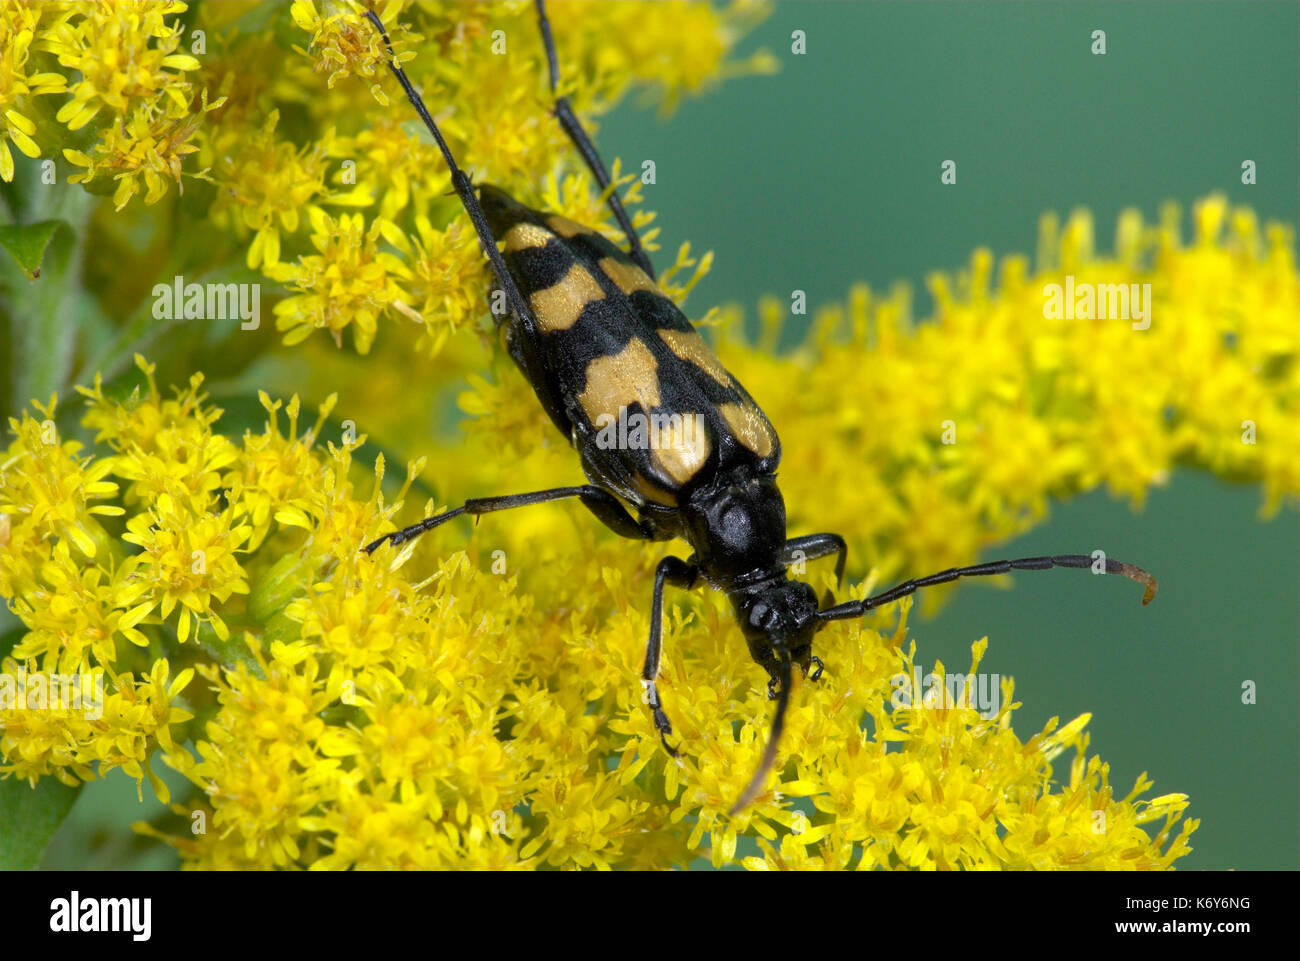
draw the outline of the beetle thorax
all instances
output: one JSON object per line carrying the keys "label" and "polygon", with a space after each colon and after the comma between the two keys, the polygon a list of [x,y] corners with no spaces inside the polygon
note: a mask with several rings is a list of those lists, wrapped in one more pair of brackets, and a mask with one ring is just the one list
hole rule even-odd
{"label": "beetle thorax", "polygon": [[782,575],[781,558],[786,535],[784,502],[773,476],[735,476],[726,483],[696,497],[684,510],[685,534],[706,577],[725,591]]}

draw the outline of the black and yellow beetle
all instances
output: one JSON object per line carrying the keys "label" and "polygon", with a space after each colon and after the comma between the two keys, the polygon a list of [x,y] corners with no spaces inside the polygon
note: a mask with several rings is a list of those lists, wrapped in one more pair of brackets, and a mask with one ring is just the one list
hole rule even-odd
{"label": "black and yellow beetle", "polygon": [[[563,217],[525,207],[496,186],[474,186],[456,163],[440,131],[400,65],[390,58],[389,66],[439,147],[509,308],[505,334],[510,353],[555,425],[577,450],[589,484],[475,500],[380,538],[364,548],[370,553],[386,541],[400,544],[451,519],[574,497],[621,537],[651,540],[685,539],[694,552],[688,560],[666,556],[656,568],[642,683],[665,749],[672,729],[655,686],[661,652],[664,585],[690,589],[702,580],[727,593],[754,660],[769,673],[769,696],[778,702],[762,762],[730,813],[741,811],[757,795],[776,757],[795,664],[816,681],[824,665],[811,651],[814,634],[830,621],[854,618],[924,587],[964,577],[1060,567],[1093,569],[1094,557],[1074,554],[1003,560],[948,570],[909,581],[865,600],[821,604],[810,585],[789,579],[787,568],[796,560],[836,556],[836,578],[842,581],[848,547],[837,533],[787,538],[784,502],[775,478],[782,448],[776,432],[758,405],[726,369],[677,306],[656,287],[652,266],[616,193],[608,202],[630,245],[626,253],[604,236]],[[553,112],[603,189],[610,183],[606,169],[566,99],[557,96]],[[1145,584],[1144,605],[1155,596],[1156,581],[1143,569],[1106,558],[1103,570]],[[548,59],[552,93],[558,84],[558,60],[543,0],[536,0],[539,25]],[[618,443],[608,443],[611,425],[639,417],[640,433],[621,431]],[[367,13],[391,53],[391,42],[377,14]]]}

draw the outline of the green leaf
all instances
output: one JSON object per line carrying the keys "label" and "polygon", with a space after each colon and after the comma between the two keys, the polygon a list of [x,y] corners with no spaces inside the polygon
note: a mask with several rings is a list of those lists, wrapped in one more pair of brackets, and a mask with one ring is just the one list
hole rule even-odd
{"label": "green leaf", "polygon": [[35,281],[40,275],[40,269],[46,249],[55,231],[64,222],[55,220],[49,220],[34,224],[20,225],[0,225],[0,247],[4,247],[14,258],[29,278]]}
{"label": "green leaf", "polygon": [[[4,330],[8,341],[1,349],[9,351],[8,379],[11,392],[7,405],[10,414],[26,409],[33,398],[45,402],[54,392],[67,395],[67,378],[86,316],[97,309],[94,299],[78,282],[83,255],[84,227],[95,201],[80,190],[37,191],[38,201],[31,201],[32,223],[55,221],[57,226],[50,234],[41,259],[39,280],[13,282],[11,269],[0,273],[0,308],[9,318]],[[0,262],[9,258],[0,253]]]}
{"label": "green leaf", "polygon": [[34,789],[24,780],[12,776],[0,781],[0,870],[23,870],[36,868],[45,848],[73,806],[80,792],[80,787],[72,788],[48,776],[40,779]]}

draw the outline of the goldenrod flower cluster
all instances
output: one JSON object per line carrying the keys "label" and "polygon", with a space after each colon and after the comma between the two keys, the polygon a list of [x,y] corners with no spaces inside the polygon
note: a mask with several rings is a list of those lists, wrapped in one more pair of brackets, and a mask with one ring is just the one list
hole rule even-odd
{"label": "goldenrod flower cluster", "polygon": [[[144,187],[146,203],[154,203],[166,194],[168,181],[181,181],[183,158],[199,148],[191,141],[204,113],[221,103],[208,104],[205,92],[196,98],[185,75],[200,68],[199,59],[181,50],[182,30],[164,18],[185,11],[185,3],[142,0],[93,4],[20,2],[0,11],[0,69],[13,79],[0,94],[0,107],[9,126],[8,135],[28,157],[41,155],[34,121],[19,109],[26,99],[40,94],[68,94],[54,117],[71,135],[93,124],[97,136],[89,153],[69,146],[61,149],[65,160],[86,170],[69,178],[70,182],[117,181],[112,197],[118,210]],[[0,177],[12,181],[15,168],[6,144],[0,139]],[[34,50],[48,54],[57,67],[31,74]],[[51,136],[49,141],[71,143],[70,138]]]}
{"label": "goldenrod flower cluster", "polygon": [[37,134],[37,126],[34,120],[19,109],[22,99],[66,92],[66,79],[62,74],[51,71],[36,71],[31,61],[31,45],[42,16],[42,6],[19,2],[7,7],[0,15],[0,178],[7,182],[14,178],[14,160],[9,141],[27,157],[39,157],[42,149],[34,138]]}
{"label": "goldenrod flower cluster", "polygon": [[[178,4],[4,5],[1,75],[20,78],[0,99],[0,174],[10,140],[26,155],[59,139],[14,107],[44,93],[68,96],[57,122],[94,131],[95,141],[75,154],[88,185],[115,179],[114,206],[159,199],[191,150],[215,187],[206,217],[246,247],[246,264],[293,291],[275,310],[291,344],[322,328],[387,367],[353,394],[368,431],[416,457],[399,488],[355,463],[369,438],[332,427],[333,396],[304,428],[299,403],[262,396],[265,424],[231,437],[198,376],[169,393],[142,356],[143,387],[128,395],[83,388],[89,449],[57,434],[54,399],[10,423],[14,439],[0,454],[0,590],[27,630],[0,670],[106,672],[104,715],[0,707],[0,773],[76,784],[119,765],[168,799],[150,757],[184,774],[195,791],[174,805],[191,830],[138,827],[176,846],[188,868],[663,868],[703,857],[753,868],[1166,868],[1185,855],[1195,824],[1180,793],[1150,798],[1146,776],[1120,797],[1088,745],[1085,716],[1020,737],[1010,680],[994,717],[949,704],[894,705],[891,679],[923,665],[907,634],[908,601],[894,629],[838,622],[817,637],[827,672],[818,684],[796,682],[779,764],[752,807],[726,816],[757,764],[771,723],[765,684],[717,593],[677,594],[666,612],[661,692],[681,743],[677,760],[662,751],[639,685],[654,564],[669,549],[620,541],[572,504],[518,510],[507,523],[449,524],[400,549],[359,550],[377,535],[468,497],[502,493],[503,461],[534,490],[581,481],[577,463],[518,374],[455,330],[481,319],[487,271],[435,155],[392,110],[382,51],[355,4],[295,2],[288,13],[302,56],[273,72],[244,68],[267,41],[238,31],[244,6],[204,5],[190,29],[204,29],[211,52],[194,63],[179,42]],[[839,530],[852,545],[853,597],[891,578],[962,564],[1041,519],[1049,499],[1104,486],[1137,502],[1179,462],[1262,484],[1268,509],[1300,492],[1300,329],[1293,235],[1211,197],[1198,206],[1190,242],[1170,209],[1155,226],[1125,213],[1113,256],[1097,254],[1087,213],[1044,222],[1038,263],[977,252],[961,277],[934,276],[935,317],[913,325],[907,293],[853,289],[845,305],[823,309],[794,352],[775,352],[781,309],[767,303],[759,343],[747,341],[735,310],[710,318],[720,355],[787,438],[781,479],[793,531]],[[550,100],[530,5],[430,7],[388,2],[379,11],[413,76],[466,164],[530,201],[599,227],[609,219],[588,178],[559,166],[570,150],[546,115]],[[552,6],[566,53],[561,85],[584,114],[607,108],[634,83],[655,81],[670,100],[738,67],[723,62],[754,8],[604,4]],[[1069,275],[1078,283],[1151,283],[1151,324],[1047,316],[1043,289]],[[461,385],[467,430],[450,436],[430,429],[425,381]],[[681,299],[709,262],[682,250],[666,288]],[[338,373],[311,342],[302,345],[305,395]],[[278,105],[326,131],[311,143],[285,139]],[[835,588],[828,570],[806,572],[819,591]],[[741,837],[757,839],[760,855],[737,858]],[[34,50],[70,71],[36,71]],[[510,56],[486,57],[498,29]]]}

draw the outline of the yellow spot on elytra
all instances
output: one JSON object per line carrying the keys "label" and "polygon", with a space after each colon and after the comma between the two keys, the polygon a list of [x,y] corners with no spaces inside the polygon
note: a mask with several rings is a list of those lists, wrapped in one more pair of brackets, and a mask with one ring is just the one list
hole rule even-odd
{"label": "yellow spot on elytra", "polygon": [[679,484],[686,484],[707,461],[711,448],[702,415],[685,413],[674,415],[651,415],[652,422],[661,425],[650,433],[655,443],[652,459],[660,469]]}
{"label": "yellow spot on elytra", "polygon": [[657,291],[655,284],[640,268],[634,265],[622,262],[612,257],[605,257],[600,260],[598,266],[625,294],[630,295],[637,290],[644,290]]}
{"label": "yellow spot on elytra", "polygon": [[659,389],[656,360],[644,343],[639,338],[633,338],[625,349],[617,354],[597,358],[588,365],[586,373],[586,384],[579,400],[591,423],[599,428],[602,415],[618,420],[621,407],[625,415],[632,404],[639,403],[643,412],[647,413],[659,404]]}
{"label": "yellow spot on elytra", "polygon": [[760,411],[752,404],[732,403],[719,405],[718,410],[736,438],[742,445],[760,457],[768,457],[776,446],[776,437],[770,425]]}
{"label": "yellow spot on elytra", "polygon": [[665,329],[658,332],[661,338],[677,357],[702,369],[723,387],[729,387],[733,384],[731,377],[701,335],[696,330],[684,331]]}
{"label": "yellow spot on elytra", "polygon": [[547,330],[564,330],[573,326],[587,305],[604,298],[604,292],[590,272],[580,264],[574,263],[565,277],[553,286],[534,293],[530,296],[530,303],[540,325]]}
{"label": "yellow spot on elytra", "polygon": [[503,238],[506,251],[512,252],[527,249],[544,247],[554,235],[550,230],[529,222],[521,222],[510,228],[506,233]]}
{"label": "yellow spot on elytra", "polygon": [[594,233],[590,229],[560,215],[552,215],[547,218],[547,224],[558,234],[566,238],[571,238],[583,234]]}

